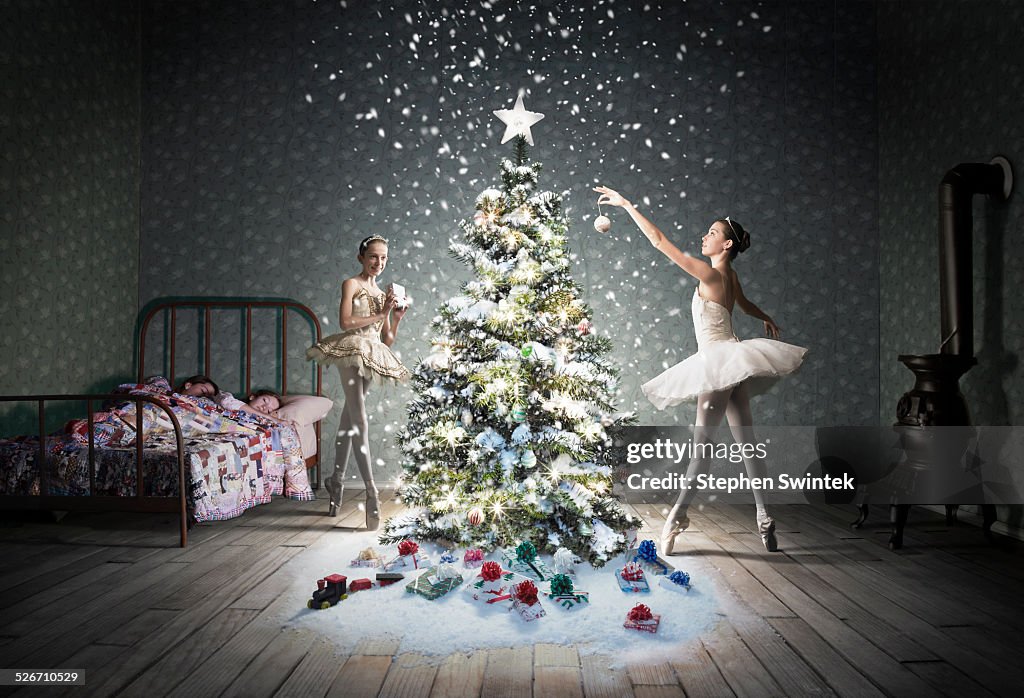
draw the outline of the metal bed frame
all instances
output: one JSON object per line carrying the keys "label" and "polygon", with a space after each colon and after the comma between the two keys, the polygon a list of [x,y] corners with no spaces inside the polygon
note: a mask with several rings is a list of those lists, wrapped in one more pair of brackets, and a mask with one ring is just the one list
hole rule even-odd
{"label": "metal bed frame", "polygon": [[[21,402],[35,402],[37,406],[39,446],[39,495],[0,495],[0,509],[27,510],[165,512],[179,513],[180,547],[187,547],[189,526],[183,438],[180,425],[172,410],[154,398],[140,395],[104,394],[46,395],[0,396],[0,403]],[[142,433],[136,441],[136,495],[129,497],[85,495],[71,496],[51,494],[49,470],[47,466],[45,408],[47,402],[85,401],[87,410],[90,492],[95,491],[96,468],[93,426],[93,405],[108,400],[135,401],[137,413],[142,415],[142,402],[154,403],[167,414],[173,426],[176,440],[179,492],[177,497],[146,495],[143,480],[143,453],[145,437]],[[245,311],[245,391],[250,391],[252,372],[252,312],[254,308],[275,308],[280,310],[281,362],[281,395],[287,394],[287,370],[288,360],[287,327],[289,310],[300,313],[311,325],[314,343],[321,339],[321,325],[308,306],[288,299],[234,299],[175,298],[155,300],[148,305],[139,323],[136,337],[138,377],[141,383],[144,379],[146,348],[146,334],[153,318],[160,312],[169,313],[170,330],[164,341],[165,359],[169,358],[169,380],[174,381],[176,353],[175,342],[177,311],[183,308],[198,308],[204,310],[202,328],[204,339],[203,367],[208,368],[211,362],[212,310],[241,309]],[[311,484],[317,490],[320,483],[320,423],[314,425],[318,447],[315,463],[310,465],[307,458],[307,469],[315,469],[315,477]],[[322,367],[315,364],[315,395],[322,395]]]}

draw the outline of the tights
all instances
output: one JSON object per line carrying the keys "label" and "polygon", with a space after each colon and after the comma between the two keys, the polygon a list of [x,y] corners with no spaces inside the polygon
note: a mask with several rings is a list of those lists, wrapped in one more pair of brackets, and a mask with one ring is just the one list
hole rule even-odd
{"label": "tights", "polygon": [[[755,444],[749,395],[746,385],[742,383],[732,388],[700,394],[698,398],[698,407],[693,440],[695,444],[711,442],[724,416],[728,421],[734,440],[739,444]],[[675,527],[685,515],[697,489],[681,489],[676,502],[667,517],[666,528]],[[699,454],[691,459],[686,472],[687,482],[694,483],[697,475],[708,472],[710,465],[710,459]],[[765,477],[766,467],[762,458],[744,457],[747,474],[751,479]],[[762,519],[766,516],[762,491],[754,487],[753,492],[758,518]]]}
{"label": "tights", "polygon": [[376,492],[371,465],[368,437],[368,423],[365,405],[365,398],[369,391],[371,380],[360,376],[357,366],[338,366],[345,397],[345,402],[340,421],[338,437],[336,444],[335,468],[325,485],[333,500],[340,506],[345,482],[345,475],[350,455],[354,455],[357,466],[366,488],[368,497],[375,496]]}

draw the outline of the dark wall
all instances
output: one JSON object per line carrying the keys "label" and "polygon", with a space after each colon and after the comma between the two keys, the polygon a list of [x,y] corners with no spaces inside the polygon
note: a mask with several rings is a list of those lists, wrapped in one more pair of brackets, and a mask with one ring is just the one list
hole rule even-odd
{"label": "dark wall", "polygon": [[[895,360],[898,353],[930,354],[939,350],[938,212],[937,187],[946,172],[960,162],[988,162],[997,154],[1009,158],[1019,177],[1024,170],[1024,49],[1020,29],[1024,24],[1024,6],[1016,2],[945,1],[940,3],[888,2],[879,4],[879,160],[881,252],[881,424],[894,422],[896,400],[913,385],[913,375]],[[1024,306],[1024,250],[1018,242],[1024,215],[1019,189],[1006,204],[996,204],[977,196],[974,208],[974,346],[979,362],[960,382],[977,424],[1014,425],[1022,420],[1020,406],[1024,401],[1024,377],[1019,366]]]}
{"label": "dark wall", "polygon": [[139,65],[139,15],[137,2],[37,1],[0,2],[0,132],[3,142],[0,170],[0,315],[5,329],[0,335],[0,394],[79,391],[105,387],[131,373],[133,328],[138,307]]}
{"label": "dark wall", "polygon": [[[593,232],[595,182],[618,187],[691,253],[699,254],[698,238],[714,218],[728,214],[750,227],[755,245],[737,264],[748,295],[775,317],[788,340],[811,348],[805,368],[754,405],[758,421],[775,424],[872,423],[877,405],[877,228],[874,5],[870,3],[749,2],[625,3],[578,8],[576,3],[505,4],[397,3],[393,6],[299,0],[265,3],[153,1],[143,14],[143,86],[142,299],[187,294],[291,296],[312,306],[335,332],[340,280],[357,272],[356,241],[373,232],[391,238],[392,266],[386,277],[407,285],[417,302],[397,345],[409,363],[429,353],[428,321],[440,302],[455,294],[469,273],[444,253],[459,219],[471,216],[476,195],[496,181],[499,159],[511,154],[491,110],[511,107],[518,88],[527,89],[526,108],[546,114],[535,128],[532,156],[546,165],[542,187],[568,193],[576,274],[597,314],[596,327],[614,340],[623,375],[623,407],[638,410],[642,423],[692,423],[693,405],[657,414],[638,391],[640,383],[696,350],[688,309],[694,283],[653,251],[620,212],[608,237]],[[377,423],[401,424],[405,391],[386,392],[370,410]],[[743,318],[738,329],[746,337],[760,332],[759,323]],[[340,395],[331,373],[329,391]]]}

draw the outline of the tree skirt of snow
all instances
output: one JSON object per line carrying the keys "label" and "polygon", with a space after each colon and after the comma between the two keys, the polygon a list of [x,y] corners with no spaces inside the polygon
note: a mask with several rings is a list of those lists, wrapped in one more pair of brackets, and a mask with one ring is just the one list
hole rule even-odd
{"label": "tree skirt of snow", "polygon": [[[659,663],[678,658],[679,649],[713,627],[722,616],[706,563],[697,558],[674,556],[666,561],[675,568],[691,574],[690,592],[662,588],[656,576],[649,576],[650,593],[625,593],[619,589],[614,572],[625,562],[621,556],[597,570],[586,563],[576,565],[575,590],[589,592],[590,602],[574,609],[564,609],[546,597],[549,582],[536,582],[546,616],[530,622],[523,621],[508,603],[489,605],[473,600],[466,588],[478,579],[479,570],[462,567],[462,550],[457,550],[455,567],[465,579],[461,586],[433,601],[407,591],[405,586],[422,573],[418,570],[400,570],[406,577],[390,586],[355,592],[332,608],[312,611],[305,606],[321,578],[336,573],[346,575],[349,581],[365,577],[374,582],[378,568],[352,567],[351,563],[365,547],[375,547],[386,562],[397,556],[396,546],[378,546],[375,533],[340,531],[320,538],[316,544],[296,556],[281,569],[295,580],[285,593],[289,600],[272,620],[287,628],[308,630],[333,641],[341,653],[350,653],[361,639],[400,639],[399,651],[441,655],[497,647],[509,647],[538,643],[577,645],[581,654],[610,655],[616,665],[631,662]],[[628,612],[636,603],[643,603],[662,618],[657,634],[627,629],[622,626]],[[444,550],[428,543],[420,546],[435,565]],[[500,552],[486,555],[485,560],[501,561]]]}

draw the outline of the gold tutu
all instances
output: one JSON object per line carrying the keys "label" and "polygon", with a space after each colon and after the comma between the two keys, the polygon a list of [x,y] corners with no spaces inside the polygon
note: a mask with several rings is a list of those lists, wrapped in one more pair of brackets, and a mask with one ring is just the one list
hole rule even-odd
{"label": "gold tutu", "polygon": [[[383,321],[378,321],[366,326],[328,336],[307,350],[307,359],[326,365],[346,366],[356,367],[361,376],[375,380],[393,380],[405,383],[410,377],[410,372],[380,338]],[[353,299],[353,315],[357,317],[369,317],[382,308],[385,296],[382,292],[379,296],[373,296],[365,289],[361,289]]]}

